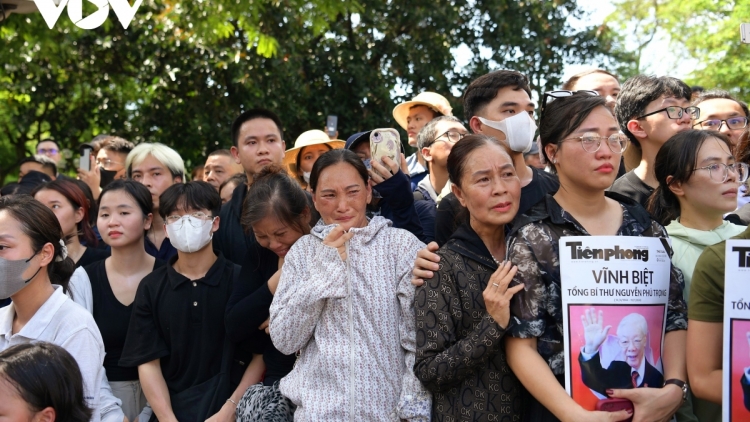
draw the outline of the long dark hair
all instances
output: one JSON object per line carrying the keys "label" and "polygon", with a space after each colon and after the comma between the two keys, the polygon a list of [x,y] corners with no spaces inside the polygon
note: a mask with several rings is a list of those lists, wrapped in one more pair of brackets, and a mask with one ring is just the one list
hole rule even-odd
{"label": "long dark hair", "polygon": [[50,209],[32,197],[27,195],[0,196],[0,211],[6,211],[21,224],[21,229],[31,240],[32,248],[36,253],[40,250],[49,242],[54,248],[53,258],[47,266],[48,276],[52,284],[62,285],[64,293],[68,291],[68,282],[75,269],[75,264],[70,257],[64,257],[63,246],[67,241],[57,218]]}
{"label": "long dark hair", "polygon": [[266,167],[255,177],[245,200],[240,220],[242,226],[246,233],[251,232],[253,225],[270,215],[275,216],[283,224],[305,234],[310,232],[309,222],[301,219],[305,211],[309,211],[309,204],[304,191],[284,170],[274,164]]}
{"label": "long dark hair", "polygon": [[90,224],[89,225],[91,205],[85,194],[75,182],[63,179],[58,179],[39,186],[32,192],[32,196],[43,190],[52,190],[62,194],[75,210],[83,209],[83,218],[78,224],[78,236],[88,246],[96,247],[98,243],[96,236]]}
{"label": "long dark hair", "polygon": [[[700,149],[707,139],[715,138],[726,144],[729,151],[731,151],[731,143],[728,137],[716,131],[690,130],[675,134],[663,144],[656,156],[654,164],[654,172],[659,185],[652,194],[647,203],[648,210],[657,221],[665,226],[680,216],[681,212],[678,198],[668,187],[673,183],[685,183],[693,176],[697,161],[697,157]],[[672,179],[668,183],[667,180],[671,175]]]}
{"label": "long dark hair", "polygon": [[92,414],[92,409],[88,408],[84,399],[82,374],[77,363],[71,355],[63,348],[54,344],[45,342],[18,344],[0,352],[0,379],[14,388],[21,399],[25,401],[32,411],[37,412],[49,407],[54,408],[56,420],[68,422],[85,422],[89,420]]}

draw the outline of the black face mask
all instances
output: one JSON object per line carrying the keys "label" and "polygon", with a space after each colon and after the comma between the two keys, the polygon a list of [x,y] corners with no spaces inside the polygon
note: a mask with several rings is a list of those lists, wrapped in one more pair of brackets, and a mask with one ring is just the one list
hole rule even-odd
{"label": "black face mask", "polygon": [[104,188],[109,184],[114,181],[117,171],[105,170],[105,169],[101,167],[99,168],[100,172],[100,188]]}

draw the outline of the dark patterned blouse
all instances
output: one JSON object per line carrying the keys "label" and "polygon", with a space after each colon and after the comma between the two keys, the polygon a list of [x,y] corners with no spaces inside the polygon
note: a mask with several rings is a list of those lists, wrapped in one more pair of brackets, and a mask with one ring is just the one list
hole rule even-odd
{"label": "dark patterned blouse", "polygon": [[[564,352],[563,321],[559,253],[559,239],[563,236],[584,236],[589,234],[576,220],[555,201],[549,194],[525,215],[519,216],[513,223],[514,229],[508,239],[508,258],[519,268],[511,286],[524,282],[525,288],[515,295],[511,302],[511,313],[514,324],[509,328],[509,335],[520,338],[537,338],[537,351],[546,361],[555,375],[564,374]],[[638,204],[616,193],[607,192],[607,196],[620,202],[623,213],[623,221],[617,233],[618,236],[669,237],[664,227],[650,218],[649,214]],[[671,271],[666,328],[667,332],[687,329],[687,307],[683,298],[684,282],[682,273],[672,264]]]}
{"label": "dark patterned blouse", "polygon": [[417,290],[415,300],[417,343],[415,373],[427,389],[433,393],[432,418],[438,421],[490,421],[519,420],[522,410],[521,385],[507,364],[503,341],[506,330],[495,322],[487,312],[482,294],[497,266],[483,242],[468,223],[464,223],[437,253],[441,258],[438,271]]}

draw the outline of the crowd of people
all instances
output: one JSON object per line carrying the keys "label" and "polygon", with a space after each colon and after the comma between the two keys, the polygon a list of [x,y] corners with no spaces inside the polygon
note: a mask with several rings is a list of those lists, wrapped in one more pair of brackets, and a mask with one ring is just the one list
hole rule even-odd
{"label": "crowd of people", "polygon": [[[393,119],[406,133],[414,154],[381,155],[372,145],[381,132],[373,127],[342,140],[314,128],[287,144],[281,117],[260,107],[242,112],[231,125],[231,148],[216,150],[190,176],[178,151],[158,143],[134,144],[119,136],[99,135],[82,146],[91,152],[72,178],[58,173],[60,147],[52,138],[38,143],[36,153],[22,162],[18,182],[3,186],[0,203],[0,355],[0,415],[15,421],[464,421],[706,421],[721,420],[723,330],[724,240],[750,238],[748,105],[721,90],[696,92],[678,78],[637,75],[621,84],[615,75],[598,68],[578,74],[534,104],[527,76],[512,70],[493,71],[472,81],[462,94],[464,117],[453,116],[450,101],[436,92],[423,92],[393,109]],[[627,381],[611,389],[595,384],[592,358],[602,341],[601,315],[591,311],[583,321],[588,333],[581,355],[591,384],[602,396],[629,401],[633,406],[614,411],[587,410],[565,393],[565,375],[560,240],[563,236],[623,236],[671,238],[671,265],[662,358],[663,373],[633,372],[640,364],[618,363]],[[618,335],[648,336],[648,325],[640,315],[617,328]]]}

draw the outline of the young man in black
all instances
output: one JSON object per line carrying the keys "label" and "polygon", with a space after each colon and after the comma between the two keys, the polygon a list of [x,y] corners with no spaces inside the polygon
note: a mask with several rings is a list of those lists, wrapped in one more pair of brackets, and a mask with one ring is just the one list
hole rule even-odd
{"label": "young man in black", "polygon": [[236,118],[232,125],[232,139],[233,145],[230,151],[236,163],[241,164],[248,179],[248,185],[241,185],[236,188],[230,201],[224,205],[221,211],[222,225],[216,233],[214,241],[216,249],[222,252],[226,259],[241,264],[249,248],[255,243],[254,235],[245,233],[240,223],[240,217],[244,200],[253,177],[269,165],[275,165],[282,166],[285,148],[282,126],[279,117],[271,111],[263,109],[252,109],[244,112]]}
{"label": "young man in black", "polygon": [[[500,70],[481,76],[470,83],[463,95],[463,101],[465,117],[473,133],[483,133],[510,144],[511,156],[522,187],[518,214],[522,214],[544,197],[547,193],[554,194],[560,186],[556,176],[541,170],[527,166],[523,155],[524,151],[508,141],[504,132],[493,127],[499,122],[521,113],[533,114],[535,107],[532,101],[528,78],[519,72],[510,70]],[[452,192],[439,203],[436,217],[435,240],[440,245],[445,244],[457,227],[455,220],[461,206]]]}
{"label": "young man in black", "polygon": [[661,146],[671,137],[677,133],[691,129],[692,119],[699,119],[700,109],[690,106],[691,90],[682,80],[666,76],[658,77],[643,75],[638,75],[625,82],[617,98],[615,109],[615,115],[622,132],[629,137],[631,144],[624,154],[624,161],[632,170],[615,181],[611,190],[626,196],[645,206],[648,199],[658,184],[654,172],[654,161]]}
{"label": "young man in black", "polygon": [[221,418],[231,416],[247,385],[232,385],[230,379],[232,352],[225,335],[224,314],[234,281],[241,268],[213,251],[212,236],[219,227],[221,199],[215,189],[208,183],[197,181],[184,184],[171,185],[160,197],[160,213],[166,224],[166,231],[173,245],[178,251],[168,264],[154,271],[141,281],[137,291],[132,315],[120,364],[124,366],[137,366],[143,390],[150,405],[159,421],[203,421],[215,414]]}

